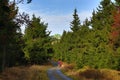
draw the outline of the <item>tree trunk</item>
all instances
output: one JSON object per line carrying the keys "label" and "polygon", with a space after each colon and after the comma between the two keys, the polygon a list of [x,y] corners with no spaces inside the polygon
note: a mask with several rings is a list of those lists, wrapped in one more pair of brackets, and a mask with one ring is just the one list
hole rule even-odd
{"label": "tree trunk", "polygon": [[3,57],[2,62],[2,72],[5,68],[6,60],[6,45],[3,45],[3,54],[2,59]]}

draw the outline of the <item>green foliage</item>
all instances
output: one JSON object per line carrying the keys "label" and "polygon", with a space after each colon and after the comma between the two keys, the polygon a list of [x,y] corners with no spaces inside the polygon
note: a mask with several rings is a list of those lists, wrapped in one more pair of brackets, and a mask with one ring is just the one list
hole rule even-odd
{"label": "green foliage", "polygon": [[120,6],[120,0],[115,0],[117,6]]}
{"label": "green foliage", "polygon": [[34,63],[39,64],[41,64],[45,62],[46,62],[49,57],[51,46],[49,34],[46,30],[47,30],[47,23],[46,25],[43,21],[42,23],[40,18],[36,18],[34,14],[31,22],[27,27],[25,31],[24,40],[25,38],[25,48],[24,46],[25,57],[29,60],[30,60],[31,63],[36,64]]}
{"label": "green foliage", "polygon": [[[22,48],[21,50],[22,45],[20,44],[23,44],[22,41],[20,29],[20,26],[16,24],[15,19],[16,16],[18,11],[18,8],[17,8],[15,3],[13,3],[9,4],[9,0],[0,0],[0,54],[1,52],[0,57],[0,64],[3,70],[6,67],[17,65],[20,62],[18,61],[22,60],[23,55]],[[20,60],[18,60],[19,58]]]}
{"label": "green foliage", "polygon": [[69,63],[75,63],[77,66],[77,68],[81,68],[85,66],[89,66],[97,69],[102,68],[119,69],[120,69],[119,64],[120,66],[119,48],[116,50],[113,49],[110,43],[110,38],[111,28],[113,24],[113,13],[116,9],[115,4],[114,4],[109,0],[103,0],[100,2],[100,6],[97,9],[97,11],[93,11],[93,13],[90,21],[87,19],[84,21],[82,25],[81,25],[79,21],[80,21],[78,16],[77,14],[77,10],[75,9],[73,17],[74,17],[73,21],[71,23],[71,28],[72,32],[68,32],[64,31],[62,36],[60,42],[54,44],[54,50],[55,52],[54,57],[58,59],[60,58],[61,59]]}
{"label": "green foliage", "polygon": [[73,17],[74,19],[71,23],[71,29],[72,31],[76,31],[79,30],[80,26],[80,21],[77,13],[77,9],[75,9],[74,12]]}

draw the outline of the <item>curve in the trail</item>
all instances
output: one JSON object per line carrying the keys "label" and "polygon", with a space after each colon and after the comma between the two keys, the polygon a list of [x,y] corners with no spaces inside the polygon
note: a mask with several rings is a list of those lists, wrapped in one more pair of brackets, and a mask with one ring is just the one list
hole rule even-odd
{"label": "curve in the trail", "polygon": [[72,80],[72,79],[66,76],[61,72],[59,68],[55,67],[50,69],[46,72],[48,73],[49,80]]}

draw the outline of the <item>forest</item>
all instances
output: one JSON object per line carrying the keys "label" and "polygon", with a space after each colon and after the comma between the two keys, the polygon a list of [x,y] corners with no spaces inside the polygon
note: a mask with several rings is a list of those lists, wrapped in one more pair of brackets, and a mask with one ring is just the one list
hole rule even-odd
{"label": "forest", "polygon": [[[17,5],[21,3],[21,1],[24,2],[23,0],[12,0],[14,1],[6,0],[0,0],[0,66],[0,71],[2,71],[7,67],[35,64],[42,65],[48,62],[48,59],[56,59],[56,60],[60,59],[65,62],[69,63],[73,63],[75,64],[77,69],[84,68],[82,67],[87,66],[91,67],[95,69],[102,69],[106,68],[109,69],[120,70],[120,0],[116,0],[113,2],[110,0],[102,0],[97,8],[97,10],[93,10],[92,15],[93,16],[89,19],[86,18],[84,22],[81,22],[81,21],[78,14],[77,13],[77,9],[74,9],[72,22],[70,22],[70,27],[71,31],[64,31],[62,35],[61,36],[57,34],[51,36],[50,33],[52,31],[48,31],[47,28],[49,23],[42,22],[41,18],[36,16],[34,13],[31,19],[27,13],[28,12],[18,13],[19,9]],[[24,24],[25,28],[26,26],[24,35],[21,31],[21,28]],[[32,1],[28,0],[28,4],[32,3]]]}

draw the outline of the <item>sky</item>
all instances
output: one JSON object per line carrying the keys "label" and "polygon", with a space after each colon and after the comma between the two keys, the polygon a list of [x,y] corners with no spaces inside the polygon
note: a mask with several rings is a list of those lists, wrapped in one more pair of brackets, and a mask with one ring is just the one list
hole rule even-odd
{"label": "sky", "polygon": [[[69,31],[70,31],[70,23],[73,19],[73,17],[74,9],[76,8],[81,22],[83,22],[87,17],[89,20],[92,15],[92,11],[96,9],[100,3],[101,0],[31,0],[33,1],[29,4],[23,3],[25,4],[19,4],[19,11],[21,12],[25,12],[29,14],[31,17],[34,13],[37,17],[39,17],[46,23],[48,23],[48,27],[47,30],[52,32],[51,33],[50,35],[58,34],[62,34],[64,30]],[[24,27],[22,27],[22,32],[24,32]]]}

